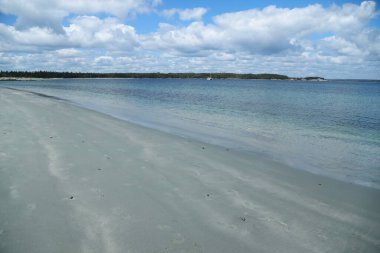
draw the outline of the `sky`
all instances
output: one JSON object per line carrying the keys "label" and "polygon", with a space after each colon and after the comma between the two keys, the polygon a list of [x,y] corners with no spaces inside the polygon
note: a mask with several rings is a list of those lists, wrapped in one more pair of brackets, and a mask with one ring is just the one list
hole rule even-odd
{"label": "sky", "polygon": [[209,0],[176,1],[172,0],[0,0],[0,70],[37,70],[87,72],[201,72],[272,73],[288,75],[292,77],[319,76],[330,78],[380,79],[380,11],[376,1],[329,1],[289,0],[285,1]]}

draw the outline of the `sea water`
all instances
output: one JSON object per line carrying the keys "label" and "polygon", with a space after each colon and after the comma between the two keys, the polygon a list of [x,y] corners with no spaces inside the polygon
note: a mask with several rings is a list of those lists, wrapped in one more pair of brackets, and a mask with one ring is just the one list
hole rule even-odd
{"label": "sea water", "polygon": [[192,138],[246,152],[252,152],[296,168],[346,181],[380,189],[380,81],[358,80],[330,80],[325,82],[265,80],[214,80],[210,81],[197,79],[52,79],[37,81],[0,81],[0,86],[33,91],[66,99],[72,103],[141,125],[185,137]]}

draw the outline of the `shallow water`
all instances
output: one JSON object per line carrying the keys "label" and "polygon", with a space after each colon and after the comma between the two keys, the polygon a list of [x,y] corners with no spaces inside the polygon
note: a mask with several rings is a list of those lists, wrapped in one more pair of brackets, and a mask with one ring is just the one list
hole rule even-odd
{"label": "shallow water", "polygon": [[188,137],[245,151],[261,153],[267,157],[297,168],[343,180],[373,187],[380,188],[380,81],[336,80],[319,82],[248,80],[215,80],[211,81],[191,79],[82,79],[66,80],[57,80],[1,82],[0,86],[10,87],[38,92],[70,100],[76,104],[145,126]]}

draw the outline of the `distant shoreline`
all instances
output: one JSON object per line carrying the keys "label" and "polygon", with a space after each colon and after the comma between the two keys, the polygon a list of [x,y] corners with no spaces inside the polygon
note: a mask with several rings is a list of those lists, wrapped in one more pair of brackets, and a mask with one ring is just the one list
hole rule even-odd
{"label": "distant shoreline", "polygon": [[39,71],[29,72],[31,71],[0,71],[0,81],[28,81],[46,79],[82,79],[93,78],[104,79],[127,78],[131,79],[140,78],[177,79],[205,79],[209,80],[216,79],[240,79],[263,80],[292,80],[315,81],[325,81],[325,78],[316,76],[308,77],[289,77],[285,75],[265,73],[257,74],[245,73],[247,74],[229,73],[162,73],[158,72],[152,73],[89,73],[61,72]]}

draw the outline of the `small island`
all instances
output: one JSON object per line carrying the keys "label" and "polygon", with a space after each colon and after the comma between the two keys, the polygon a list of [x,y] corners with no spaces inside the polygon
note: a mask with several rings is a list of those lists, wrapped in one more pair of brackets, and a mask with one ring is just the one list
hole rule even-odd
{"label": "small island", "polygon": [[171,78],[185,78],[208,79],[212,76],[212,79],[248,79],[271,80],[291,80],[314,81],[324,81],[324,77],[314,77],[292,78],[285,75],[266,73],[257,74],[247,73],[173,73],[150,72],[144,73],[102,73],[80,72],[66,72],[44,71],[0,71],[0,80],[30,80],[37,79],[60,78],[160,78],[164,79]]}

